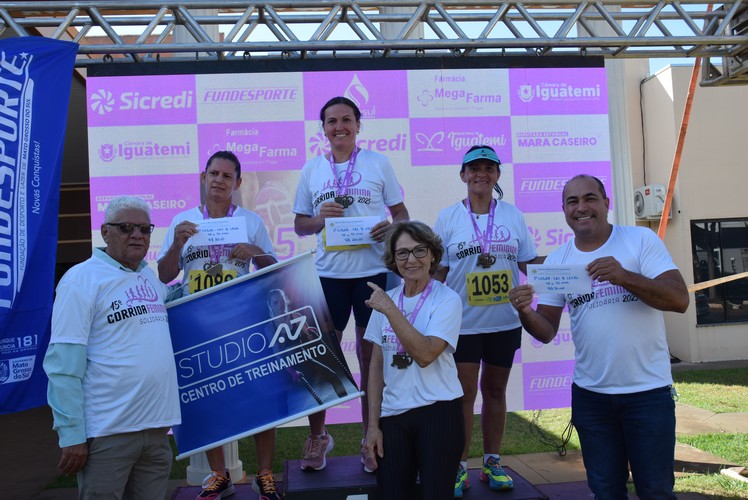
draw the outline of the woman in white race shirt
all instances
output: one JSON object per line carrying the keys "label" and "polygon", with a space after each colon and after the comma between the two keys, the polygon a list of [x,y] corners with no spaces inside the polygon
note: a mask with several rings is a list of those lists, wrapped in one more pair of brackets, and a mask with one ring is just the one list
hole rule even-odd
{"label": "woman in white race shirt", "polygon": [[[467,186],[467,197],[439,213],[434,230],[442,239],[445,250],[436,278],[444,280],[464,301],[459,344],[454,355],[464,394],[463,402],[466,442],[454,487],[454,498],[461,498],[464,490],[470,487],[467,476],[467,461],[473,421],[473,408],[479,385],[479,373],[482,367],[480,386],[483,403],[481,414],[484,456],[480,478],[494,490],[512,489],[513,482],[500,465],[500,452],[506,421],[506,390],[515,352],[521,345],[521,324],[517,313],[508,300],[508,291],[519,284],[519,271],[526,273],[527,263],[541,263],[544,259],[538,257],[523,215],[516,207],[501,200],[503,193],[498,185],[501,161],[490,146],[473,146],[464,156],[459,177]],[[494,189],[498,194],[498,200],[493,198]]]}
{"label": "woman in white race shirt", "polygon": [[[339,342],[352,310],[355,318],[356,348],[360,371],[361,389],[365,391],[372,345],[361,341],[372,311],[364,304],[371,292],[366,282],[373,282],[384,288],[386,283],[386,269],[381,260],[383,249],[382,244],[389,225],[386,212],[387,207],[394,221],[408,220],[408,212],[404,204],[400,188],[389,160],[383,155],[356,147],[356,138],[361,128],[361,112],[353,101],[344,97],[333,97],[321,108],[320,115],[324,133],[331,145],[330,153],[309,160],[303,167],[293,207],[295,230],[298,235],[317,235],[316,265]],[[325,218],[375,216],[382,220],[371,228],[372,244],[341,247],[326,246]],[[325,428],[325,411],[309,416],[310,434],[305,443],[301,465],[302,470],[322,470],[326,465],[326,455],[333,449],[334,441]],[[362,441],[362,462],[366,471],[373,472],[377,464],[367,453]],[[364,437],[368,418],[367,399],[365,395],[361,400]]]}
{"label": "woman in white race shirt", "polygon": [[[233,204],[232,197],[241,184],[241,168],[238,158],[230,151],[219,151],[211,156],[200,178],[205,191],[205,204],[176,215],[170,225],[158,259],[159,279],[166,284],[176,278],[180,270],[184,270],[184,294],[197,292],[231,279],[248,274],[253,263],[259,269],[276,262],[271,241],[262,220],[256,213]],[[222,245],[196,246],[186,244],[190,237],[197,233],[197,221],[223,217],[241,217],[246,221],[248,241],[244,243]],[[254,435],[259,468],[252,488],[269,500],[280,499],[271,470],[275,445],[275,428]],[[212,472],[203,483],[203,488],[197,499],[213,499],[227,497],[234,493],[234,486],[225,465],[225,459],[222,446],[205,452]]]}
{"label": "woman in white race shirt", "polygon": [[374,345],[369,378],[369,422],[366,444],[370,453],[378,461],[377,478],[379,498],[390,500],[408,500],[416,497],[416,482],[419,477],[421,498],[431,500],[448,500],[452,498],[452,477],[465,442],[461,397],[462,393],[453,355],[459,336],[462,304],[458,295],[447,286],[433,279],[432,275],[438,266],[443,250],[439,237],[425,223],[414,221],[395,223],[386,240],[384,261],[388,268],[404,279],[401,285],[387,292],[375,284],[369,284],[373,292],[367,302],[374,310],[364,338]]}

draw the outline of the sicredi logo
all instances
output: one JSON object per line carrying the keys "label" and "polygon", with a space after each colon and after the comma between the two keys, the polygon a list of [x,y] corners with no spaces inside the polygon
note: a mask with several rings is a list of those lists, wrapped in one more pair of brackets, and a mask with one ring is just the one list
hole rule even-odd
{"label": "sicredi logo", "polygon": [[91,109],[95,112],[101,115],[105,115],[115,110],[120,111],[176,110],[187,109],[193,108],[193,90],[184,90],[175,95],[146,95],[139,92],[122,92],[116,99],[111,92],[105,89],[100,89],[91,96]]}
{"label": "sicredi logo", "polygon": [[520,99],[524,102],[528,103],[537,97],[542,101],[572,100],[596,99],[601,97],[600,84],[590,87],[575,86],[565,83],[552,83],[546,82],[535,85],[526,84],[520,85],[517,91]]}
{"label": "sicredi logo", "polygon": [[112,93],[104,89],[100,89],[100,90],[91,96],[91,107],[93,111],[101,115],[104,115],[111,111],[112,111],[115,102],[113,98]]}
{"label": "sicredi logo", "polygon": [[536,245],[540,245],[548,247],[560,246],[565,243],[575,235],[570,228],[548,228],[544,234],[537,228],[531,226],[527,226],[530,232]]}
{"label": "sicredi logo", "polygon": [[318,132],[318,133],[312,136],[309,141],[309,152],[317,156],[327,154],[330,150],[330,146],[325,136],[322,132]]}
{"label": "sicredi logo", "polygon": [[[402,133],[398,133],[387,137],[365,139],[360,139],[355,142],[358,147],[372,151],[379,152],[407,151],[408,146],[408,134]],[[330,151],[329,143],[322,133],[318,133],[309,138],[309,151],[314,154],[318,155],[325,154]]]}
{"label": "sicredi logo", "polygon": [[170,144],[158,143],[150,141],[134,142],[136,141],[128,141],[116,144],[106,143],[99,146],[98,153],[101,160],[108,163],[116,159],[126,160],[127,161],[131,160],[171,158],[181,158],[189,156],[191,146],[189,141],[182,143]]}

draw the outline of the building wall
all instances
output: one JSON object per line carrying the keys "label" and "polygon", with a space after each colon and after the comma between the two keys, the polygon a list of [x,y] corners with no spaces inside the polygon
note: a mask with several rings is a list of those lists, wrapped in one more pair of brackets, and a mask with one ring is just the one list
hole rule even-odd
{"label": "building wall", "polygon": [[[716,87],[701,88],[697,84],[674,194],[672,216],[667,228],[665,242],[688,285],[694,282],[691,247],[690,221],[697,219],[747,217],[746,187],[748,183],[748,156],[744,153],[748,139],[745,130],[745,115],[748,108],[748,86]],[[645,160],[641,172],[632,167],[632,178],[647,184],[668,184],[685,105],[692,68],[684,66],[668,66],[645,81],[642,88]],[[688,311],[683,315],[666,313],[666,324],[671,354],[689,362],[704,362],[725,360],[748,359],[748,323],[697,327],[693,293]],[[652,227],[656,231],[659,225],[653,222]]]}

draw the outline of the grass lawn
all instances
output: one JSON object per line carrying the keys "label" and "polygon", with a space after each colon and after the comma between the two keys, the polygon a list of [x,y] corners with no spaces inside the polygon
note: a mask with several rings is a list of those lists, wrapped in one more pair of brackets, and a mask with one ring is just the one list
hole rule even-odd
{"label": "grass lawn", "polygon": [[[748,368],[723,370],[700,370],[674,373],[675,383],[680,397],[679,402],[717,413],[734,412],[748,412]],[[575,431],[568,436],[568,426],[570,419],[570,408],[553,410],[512,412],[508,416],[502,454],[512,455],[563,450],[564,437],[569,437],[564,449],[578,450],[580,445]],[[676,478],[676,493],[697,492],[715,499],[748,498],[748,485],[720,475],[718,471],[708,475],[695,474]],[[679,441],[738,464],[748,466],[748,435],[720,434],[680,436]],[[301,450],[308,431],[306,427],[277,429],[276,459],[273,468],[276,473],[283,471],[283,460],[301,459]],[[361,424],[328,425],[328,429],[335,439],[335,456],[358,455],[361,438]],[[239,455],[248,474],[253,474],[256,469],[254,442],[252,438],[239,441]],[[475,416],[470,451],[471,458],[482,455],[480,417]],[[174,461],[171,479],[184,479],[189,460]],[[62,476],[50,488],[75,486],[75,479]]]}

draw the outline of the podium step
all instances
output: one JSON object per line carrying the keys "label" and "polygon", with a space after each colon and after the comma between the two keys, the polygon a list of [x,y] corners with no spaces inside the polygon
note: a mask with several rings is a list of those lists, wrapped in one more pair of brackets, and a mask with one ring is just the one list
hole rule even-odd
{"label": "podium step", "polygon": [[[321,471],[301,471],[299,461],[285,461],[284,478],[285,500],[348,500],[352,497],[358,500],[381,500],[376,491],[376,474],[364,473],[359,456],[348,456],[344,457],[328,457],[326,468]],[[469,469],[468,474],[471,487],[464,492],[464,500],[548,500],[547,496],[509,467],[503,467],[514,480],[514,489],[498,492],[490,490],[487,484],[480,482],[480,469]]]}
{"label": "podium step", "polygon": [[328,457],[325,469],[318,471],[302,471],[298,460],[286,461],[284,465],[284,472],[285,500],[345,500],[350,496],[361,495],[360,499],[379,499],[376,495],[376,475],[364,472],[360,460],[360,456],[346,456],[344,457]]}

